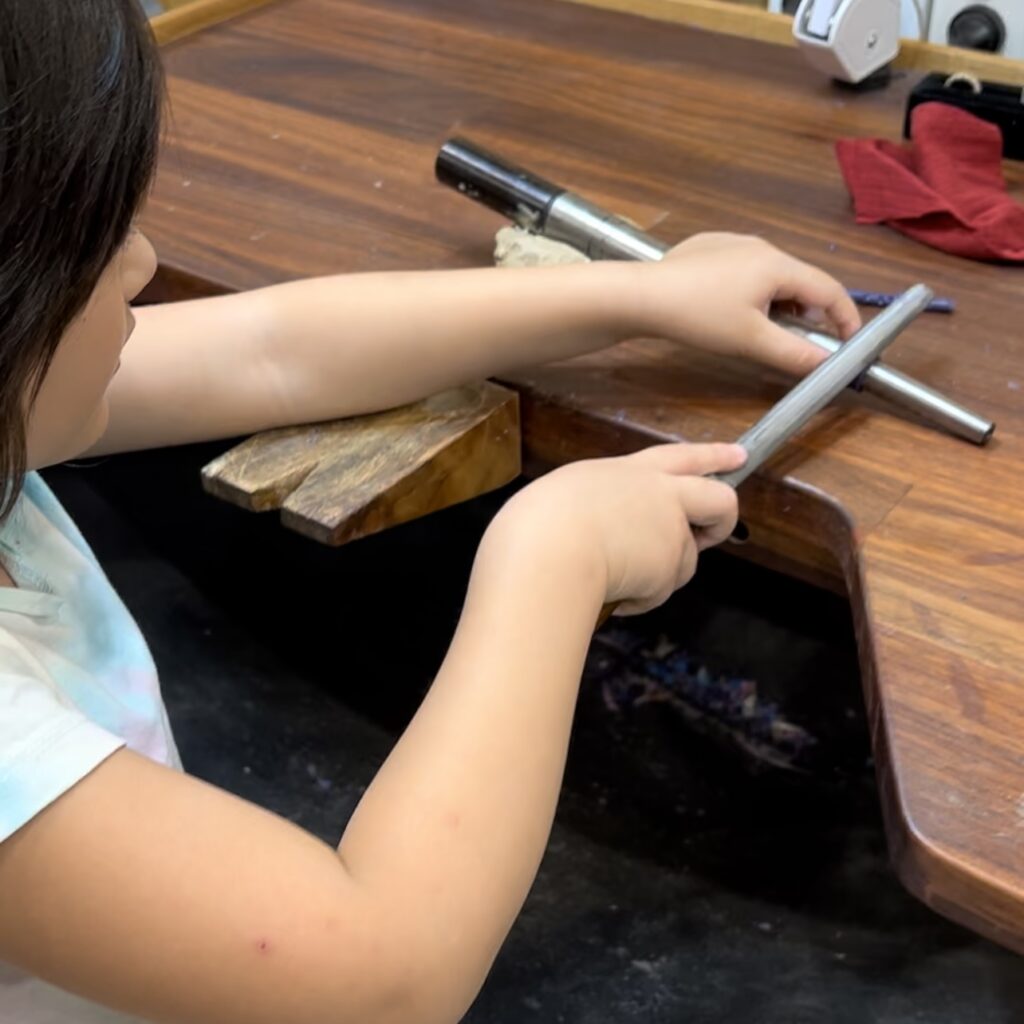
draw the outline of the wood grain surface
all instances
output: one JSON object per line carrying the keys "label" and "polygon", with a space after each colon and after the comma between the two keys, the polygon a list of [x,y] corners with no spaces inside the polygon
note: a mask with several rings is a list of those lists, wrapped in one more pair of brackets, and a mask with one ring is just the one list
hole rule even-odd
{"label": "wood grain surface", "polygon": [[[768,12],[764,3],[748,6],[742,0],[616,0],[567,0],[589,6],[638,15],[652,19],[795,48],[792,17]],[[1024,85],[1024,63],[1000,55],[913,39],[903,39],[893,66],[902,71],[961,71],[992,81]]]}
{"label": "wood grain surface", "polygon": [[[891,363],[996,419],[997,437],[985,450],[951,439],[852,394],[831,408],[741,492],[752,546],[841,581],[851,596],[891,845],[900,876],[928,905],[1018,950],[1024,950],[1024,414],[1020,271],[955,260],[882,229],[856,226],[832,151],[837,136],[899,136],[909,76],[881,93],[838,92],[786,49],[552,0],[287,0],[192,38],[169,53],[174,129],[146,221],[164,261],[164,288],[239,289],[319,272],[486,265],[499,219],[433,183],[433,159],[444,138],[461,132],[631,217],[669,241],[710,228],[759,233],[859,287],[895,291],[918,279],[960,302],[953,317],[922,317],[889,352]],[[656,340],[638,340],[593,357],[517,377],[529,457],[551,462],[627,450],[659,439],[735,439],[788,384],[752,367],[714,360]],[[1018,196],[1024,175],[1017,165],[1006,168]]]}
{"label": "wood grain surface", "polygon": [[206,491],[253,511],[280,510],[285,525],[324,544],[341,545],[484,494],[516,479],[522,471],[517,394],[504,387],[487,382],[445,392],[419,403],[385,413],[307,427],[276,430],[252,438],[204,467],[203,480]]}

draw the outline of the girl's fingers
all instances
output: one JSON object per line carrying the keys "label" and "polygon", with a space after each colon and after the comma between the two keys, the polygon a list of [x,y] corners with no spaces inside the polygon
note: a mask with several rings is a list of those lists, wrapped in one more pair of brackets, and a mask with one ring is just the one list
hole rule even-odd
{"label": "girl's fingers", "polygon": [[747,347],[746,354],[760,362],[797,377],[805,376],[817,367],[827,357],[828,353],[811,342],[799,337],[788,330],[764,317],[758,327],[752,344]]}
{"label": "girl's fingers", "polygon": [[733,488],[721,482],[690,477],[677,481],[677,490],[687,521],[695,532],[696,548],[702,550],[717,545],[729,537],[735,528],[738,517],[738,504],[736,492]]}
{"label": "girl's fingers", "polygon": [[698,545],[694,536],[686,536],[675,581],[674,590],[680,589],[690,581],[696,572],[699,554]]}
{"label": "girl's fingers", "polygon": [[854,334],[861,327],[861,319],[856,306],[844,287],[832,277],[820,269],[792,258],[787,258],[787,270],[781,275],[782,279],[776,290],[775,299],[795,301],[805,308],[816,308],[822,310],[839,337],[845,340]]}
{"label": "girl's fingers", "polygon": [[656,445],[630,457],[673,476],[705,476],[715,473],[730,472],[739,468],[746,462],[747,454],[739,445],[726,443],[710,444],[682,444]]}

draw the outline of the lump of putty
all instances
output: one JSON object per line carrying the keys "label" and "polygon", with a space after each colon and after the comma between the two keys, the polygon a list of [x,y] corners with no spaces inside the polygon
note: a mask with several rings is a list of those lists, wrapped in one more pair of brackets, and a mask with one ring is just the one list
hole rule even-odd
{"label": "lump of putty", "polygon": [[494,261],[498,267],[530,267],[563,265],[576,263],[589,262],[589,258],[570,246],[529,232],[518,227],[506,226],[498,231],[495,240]]}

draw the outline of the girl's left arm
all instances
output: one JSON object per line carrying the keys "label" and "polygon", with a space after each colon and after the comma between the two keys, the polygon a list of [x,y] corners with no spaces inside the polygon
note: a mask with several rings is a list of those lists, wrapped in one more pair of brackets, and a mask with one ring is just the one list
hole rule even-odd
{"label": "girl's left arm", "polygon": [[857,313],[839,284],[826,274],[753,238],[714,235],[692,238],[658,264],[598,263],[542,268],[358,274],[298,281],[245,293],[137,309],[137,327],[110,391],[110,427],[93,452],[103,454],[238,436],[270,428],[379,411],[419,399],[452,386],[590,352],[634,336],[659,336],[732,355],[743,355],[801,375],[823,358],[817,349],[771,323],[765,314],[772,301],[783,299],[822,309],[836,332],[847,337],[858,325]]}

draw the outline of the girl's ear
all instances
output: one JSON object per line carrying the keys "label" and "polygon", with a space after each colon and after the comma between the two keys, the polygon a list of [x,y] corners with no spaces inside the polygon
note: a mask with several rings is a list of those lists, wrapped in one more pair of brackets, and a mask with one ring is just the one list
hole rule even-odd
{"label": "girl's ear", "polygon": [[126,301],[132,302],[152,280],[157,270],[157,258],[154,248],[146,235],[137,229],[133,229],[121,254],[121,282]]}

